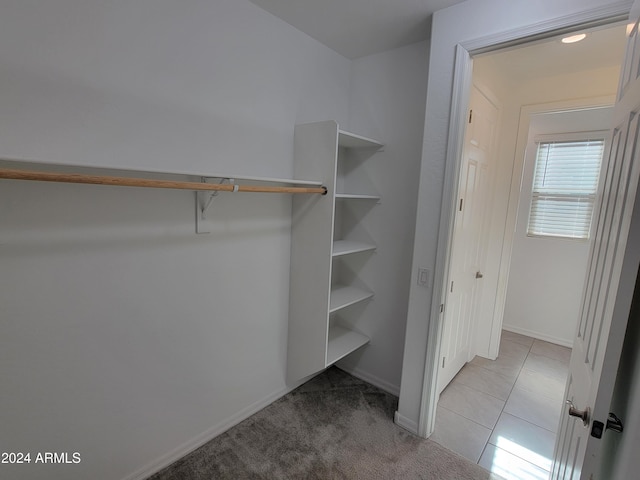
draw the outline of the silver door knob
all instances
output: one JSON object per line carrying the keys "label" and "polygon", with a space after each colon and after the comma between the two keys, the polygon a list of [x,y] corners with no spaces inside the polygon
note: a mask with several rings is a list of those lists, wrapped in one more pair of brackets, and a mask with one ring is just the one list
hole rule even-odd
{"label": "silver door knob", "polygon": [[589,407],[583,410],[578,410],[573,404],[571,400],[567,400],[566,403],[569,407],[568,414],[571,416],[581,418],[584,426],[587,427],[589,424],[590,418],[590,411]]}
{"label": "silver door knob", "polygon": [[483,274],[479,271],[477,271],[475,275],[476,280],[477,279],[479,279],[483,278]]}

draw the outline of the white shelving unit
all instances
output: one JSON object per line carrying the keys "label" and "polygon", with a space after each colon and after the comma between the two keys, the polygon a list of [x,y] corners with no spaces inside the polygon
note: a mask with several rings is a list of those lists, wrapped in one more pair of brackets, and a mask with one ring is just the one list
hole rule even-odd
{"label": "white shelving unit", "polygon": [[296,125],[294,143],[294,178],[318,178],[327,188],[327,196],[296,196],[293,201],[288,352],[288,377],[292,382],[316,373],[370,342],[369,338],[350,326],[344,318],[353,306],[369,300],[375,295],[358,278],[351,268],[343,268],[343,263],[354,257],[365,264],[376,249],[375,244],[358,225],[358,209],[351,210],[349,205],[376,204],[381,199],[359,175],[359,168],[366,159],[376,153],[384,145],[374,140],[340,130],[335,121]]}

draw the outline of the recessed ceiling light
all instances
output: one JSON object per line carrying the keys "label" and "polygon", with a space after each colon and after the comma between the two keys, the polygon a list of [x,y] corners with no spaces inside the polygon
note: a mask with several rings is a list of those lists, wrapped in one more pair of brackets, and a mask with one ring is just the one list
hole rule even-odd
{"label": "recessed ceiling light", "polygon": [[588,36],[584,33],[580,33],[582,34],[578,34],[562,38],[562,43],[566,43],[566,44],[579,42]]}

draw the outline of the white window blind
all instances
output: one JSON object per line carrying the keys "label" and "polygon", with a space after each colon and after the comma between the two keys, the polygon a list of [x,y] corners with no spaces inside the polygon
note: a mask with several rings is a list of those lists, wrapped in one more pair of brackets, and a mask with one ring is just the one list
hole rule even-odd
{"label": "white window blind", "polygon": [[534,236],[548,236],[581,239],[588,239],[593,209],[596,196],[600,168],[604,151],[604,138],[575,141],[539,142],[538,147],[533,184],[531,208],[529,217],[528,234]]}

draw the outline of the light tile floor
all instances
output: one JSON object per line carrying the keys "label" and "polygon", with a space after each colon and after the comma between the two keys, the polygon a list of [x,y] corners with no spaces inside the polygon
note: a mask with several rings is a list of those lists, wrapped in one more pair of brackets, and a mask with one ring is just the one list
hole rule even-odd
{"label": "light tile floor", "polygon": [[508,480],[547,480],[551,466],[556,431],[563,405],[563,397],[571,349],[503,330],[498,360],[492,361],[477,356],[464,367],[441,394],[436,419],[435,431],[431,439],[464,456]]}

